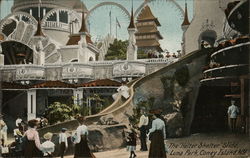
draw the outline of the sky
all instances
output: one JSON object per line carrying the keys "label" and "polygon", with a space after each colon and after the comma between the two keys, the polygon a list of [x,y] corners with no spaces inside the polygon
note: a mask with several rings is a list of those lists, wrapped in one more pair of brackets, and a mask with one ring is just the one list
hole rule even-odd
{"label": "sky", "polygon": [[[161,47],[171,52],[176,52],[177,50],[181,50],[181,44],[183,32],[181,28],[181,24],[183,20],[183,17],[180,10],[176,6],[171,0],[152,0],[149,5],[155,17],[157,17],[161,25],[158,29],[163,37],[163,40],[160,40]],[[88,18],[90,28],[89,30],[93,41],[97,40],[106,36],[110,31],[110,25],[109,14],[111,11],[111,17],[112,35],[116,36],[116,18],[121,26],[121,28],[117,27],[117,38],[124,40],[128,39],[128,35],[127,28],[129,24],[129,20],[125,14],[121,9],[116,6],[112,5],[106,5],[101,7],[100,7],[93,11],[90,15],[89,20]],[[122,5],[131,13],[132,0],[82,0],[86,6],[89,11],[92,8],[96,5],[103,2],[114,2],[118,3]],[[1,19],[10,13],[10,9],[13,3],[13,0],[2,0],[1,4],[0,15]],[[193,0],[187,0],[189,21],[191,21],[193,16]],[[134,11],[142,4],[144,0],[133,0]],[[175,0],[184,10],[185,4],[185,0]]]}

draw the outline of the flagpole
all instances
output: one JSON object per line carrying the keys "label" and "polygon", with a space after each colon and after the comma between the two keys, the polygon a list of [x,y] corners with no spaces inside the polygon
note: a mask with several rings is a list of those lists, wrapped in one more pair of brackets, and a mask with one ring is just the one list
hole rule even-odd
{"label": "flagpole", "polygon": [[110,36],[112,32],[111,31],[112,30],[111,25],[111,9],[109,15],[110,17]]}
{"label": "flagpole", "polygon": [[118,26],[117,20],[117,16],[116,19],[116,40],[117,38],[117,24]]}
{"label": "flagpole", "polygon": [[41,4],[41,0],[39,0],[38,13],[38,17],[40,21],[40,10]]}
{"label": "flagpole", "polygon": [[89,21],[88,20],[89,32],[90,34],[90,25],[91,25]]}

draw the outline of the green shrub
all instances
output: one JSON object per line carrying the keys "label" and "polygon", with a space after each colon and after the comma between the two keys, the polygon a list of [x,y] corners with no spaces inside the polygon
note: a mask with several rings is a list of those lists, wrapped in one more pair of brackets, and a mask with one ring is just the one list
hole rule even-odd
{"label": "green shrub", "polygon": [[187,83],[189,79],[189,71],[187,66],[185,65],[180,68],[176,70],[174,75],[175,79],[178,83],[180,86],[184,87]]}
{"label": "green shrub", "polygon": [[77,105],[71,105],[69,106],[65,104],[63,104],[59,102],[55,102],[49,106],[48,109],[48,117],[47,115],[50,124],[53,124],[58,122],[62,122],[70,119],[76,115],[79,111],[80,107]]}

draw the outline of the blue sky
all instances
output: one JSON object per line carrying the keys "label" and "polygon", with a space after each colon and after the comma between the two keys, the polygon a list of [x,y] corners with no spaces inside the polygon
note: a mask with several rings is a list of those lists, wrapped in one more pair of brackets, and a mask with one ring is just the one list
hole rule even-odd
{"label": "blue sky", "polygon": [[[162,26],[158,28],[164,39],[160,41],[162,49],[167,49],[171,52],[175,52],[181,49],[181,42],[183,33],[181,29],[181,24],[183,20],[182,14],[171,0],[155,0],[151,2],[150,1],[149,5],[153,13],[158,19]],[[116,29],[116,17],[121,25],[121,28],[118,27],[117,31],[118,33],[118,38],[123,40],[128,39],[127,27],[129,23],[128,19],[121,9],[115,6],[103,6],[93,11],[89,18],[90,26],[90,32],[92,36],[93,41],[99,38],[105,37],[109,31],[109,13],[111,10],[112,28],[112,34],[115,35]],[[116,2],[122,5],[130,12],[132,4],[131,0],[82,0],[85,4],[88,9],[89,10],[99,3],[104,2],[110,1],[112,2]],[[10,13],[10,9],[14,0],[2,0],[0,12],[1,12],[1,19],[5,16]],[[191,21],[193,14],[193,0],[187,0],[188,7],[189,19]],[[143,3],[144,0],[134,0],[133,5],[134,3],[134,10],[139,7],[139,5]],[[177,3],[184,9],[185,4],[185,0],[176,0]]]}

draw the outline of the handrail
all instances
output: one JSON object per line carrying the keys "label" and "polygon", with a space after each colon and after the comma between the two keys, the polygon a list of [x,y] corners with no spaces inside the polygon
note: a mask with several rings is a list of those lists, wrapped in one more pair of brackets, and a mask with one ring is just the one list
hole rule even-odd
{"label": "handrail", "polygon": [[208,78],[200,80],[200,82],[202,82],[214,80],[227,79],[234,79],[239,77],[237,76],[225,76],[223,77],[218,77]]}
{"label": "handrail", "polygon": [[249,66],[246,64],[237,64],[233,65],[230,65],[218,67],[210,69],[207,70],[202,73],[205,73],[216,70],[226,69],[227,68],[238,67]]}
{"label": "handrail", "polygon": [[224,48],[221,49],[215,52],[211,55],[211,58],[216,55],[224,51],[229,50],[235,48],[241,47],[242,46],[249,45],[250,43],[250,42],[245,42],[247,43],[242,43],[231,46]]}

